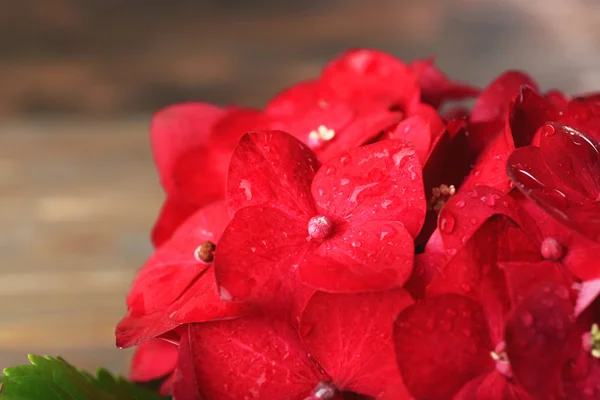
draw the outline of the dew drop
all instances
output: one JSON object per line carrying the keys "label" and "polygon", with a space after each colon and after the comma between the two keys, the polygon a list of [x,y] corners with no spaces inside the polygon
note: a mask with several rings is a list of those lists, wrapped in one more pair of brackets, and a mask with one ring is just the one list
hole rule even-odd
{"label": "dew drop", "polygon": [[495,198],[492,196],[483,196],[482,198],[481,196],[481,201],[488,206],[493,207],[491,206],[495,206],[496,202]]}
{"label": "dew drop", "polygon": [[456,223],[454,216],[448,212],[446,212],[441,216],[439,224],[440,230],[445,233],[452,233],[455,227],[455,221]]}
{"label": "dew drop", "polygon": [[477,191],[475,190],[477,189],[474,189],[468,192],[469,197],[474,198],[476,198],[478,195]]}
{"label": "dew drop", "polygon": [[470,218],[470,223],[473,225],[477,224],[477,222],[478,222],[476,218]]}
{"label": "dew drop", "polygon": [[461,331],[462,334],[467,337],[471,337],[472,336],[472,332],[471,330],[467,328],[463,328]]}
{"label": "dew drop", "polygon": [[225,288],[222,286],[219,287],[219,292],[220,298],[224,301],[230,301],[232,300],[232,296],[230,292]]}
{"label": "dew drop", "polygon": [[543,136],[547,138],[550,137],[554,136],[556,132],[555,133],[555,128],[551,125],[550,124],[546,124],[541,128],[541,132]]}
{"label": "dew drop", "polygon": [[460,209],[464,208],[465,204],[465,201],[463,200],[459,200],[458,202],[457,200],[456,207]]}
{"label": "dew drop", "polygon": [[457,254],[457,249],[454,248],[450,248],[446,250],[447,254],[450,254],[448,255],[453,256]]}
{"label": "dew drop", "polygon": [[340,158],[341,165],[346,165],[351,162],[351,157],[349,155],[345,155]]}
{"label": "dew drop", "polygon": [[326,169],[325,174],[328,176],[330,176],[336,173],[336,168],[332,166],[330,166]]}
{"label": "dew drop", "polygon": [[471,292],[472,289],[470,285],[466,283],[462,283],[464,284],[461,284],[461,289],[465,292],[467,293]]}
{"label": "dew drop", "polygon": [[363,244],[359,241],[355,241],[351,243],[352,246],[356,248],[360,247]]}

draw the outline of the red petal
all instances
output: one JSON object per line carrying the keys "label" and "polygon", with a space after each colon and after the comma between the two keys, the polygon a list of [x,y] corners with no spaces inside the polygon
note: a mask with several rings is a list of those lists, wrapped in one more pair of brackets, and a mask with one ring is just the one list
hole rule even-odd
{"label": "red petal", "polygon": [[402,386],[402,379],[397,368],[393,347],[392,332],[393,322],[398,313],[414,302],[404,289],[396,289],[391,291],[365,294],[330,294],[318,292],[313,295],[302,315],[300,326],[301,339],[305,349],[327,373],[339,389],[368,396],[377,397],[389,387]]}
{"label": "red petal", "polygon": [[437,108],[444,102],[448,100],[461,100],[475,96],[479,93],[479,89],[465,83],[459,82],[453,82],[440,70],[435,66],[432,59],[425,59],[421,60],[415,60],[408,65],[419,77],[419,85],[420,83],[422,101]]}
{"label": "red petal", "polygon": [[163,187],[169,192],[173,185],[173,176],[172,169],[175,162],[180,155],[191,148],[206,144],[212,128],[216,121],[225,115],[225,110],[216,106],[205,103],[195,102],[190,102],[169,106],[160,110],[153,116],[150,129],[154,159],[158,169]]}
{"label": "red petal", "polygon": [[247,304],[222,301],[219,295],[212,270],[208,270],[194,281],[181,296],[167,307],[152,313],[143,315],[129,314],[120,321],[116,328],[117,346],[123,348],[134,346],[145,341],[159,336],[174,329],[183,324],[233,318],[246,314],[250,308]]}
{"label": "red petal", "polygon": [[318,80],[309,80],[295,84],[279,93],[269,101],[265,109],[265,114],[271,118],[296,118],[313,109],[320,104],[325,105],[328,99],[323,96],[324,92],[323,87]]}
{"label": "red petal", "polygon": [[600,143],[585,135],[564,125],[555,123],[546,125],[540,144],[541,153],[546,165],[553,174],[572,189],[581,193],[592,200],[600,201]]}
{"label": "red petal", "polygon": [[143,382],[161,378],[173,372],[177,363],[178,350],[175,345],[159,339],[152,339],[139,345],[132,359],[132,363],[129,377],[132,381]]}
{"label": "red petal", "polygon": [[201,396],[206,399],[235,400],[250,398],[270,400],[283,398],[300,400],[309,394],[319,381],[329,379],[319,371],[302,346],[295,330],[290,327],[268,318],[254,317],[247,317],[236,320],[195,324],[190,327],[190,342],[191,354]]}
{"label": "red petal", "polygon": [[515,148],[530,145],[537,130],[547,122],[556,120],[558,113],[555,107],[535,90],[527,86],[523,86],[510,108],[508,124]]}
{"label": "red petal", "polygon": [[405,383],[412,395],[419,399],[444,399],[449,398],[471,379],[493,368],[493,362],[489,354],[492,349],[486,322],[480,305],[475,301],[466,297],[453,294],[447,294],[426,299],[407,308],[399,314],[394,325],[394,336],[397,361]]}
{"label": "red petal", "polygon": [[207,241],[217,242],[229,219],[226,206],[221,202],[210,205],[198,211],[179,227],[172,239],[155,251],[138,273],[127,297],[127,305],[130,312],[139,315],[163,309],[175,301],[190,284],[211,265],[198,261],[194,254],[198,246]]}
{"label": "red petal", "polygon": [[428,121],[430,126],[431,137],[434,139],[440,136],[444,131],[445,127],[445,123],[434,108],[426,104],[420,103],[416,103],[407,110],[407,118],[418,116]]}
{"label": "red petal", "polygon": [[249,108],[239,108],[230,111],[221,119],[216,122],[212,130],[209,147],[212,149],[218,149],[227,155],[226,160],[228,163],[231,154],[238,144],[239,141],[243,135],[249,132],[255,131],[263,128],[267,120],[263,112],[257,109]]}
{"label": "red petal", "polygon": [[312,192],[319,212],[335,220],[344,220],[352,224],[359,224],[368,220],[401,221],[413,237],[417,235],[423,223],[426,208],[421,173],[421,168],[416,151],[406,142],[389,140],[376,143],[351,150],[344,156],[323,166],[316,175],[312,187]]}
{"label": "red petal", "polygon": [[292,136],[286,133],[277,131],[261,131],[244,135],[240,141],[232,157],[227,180],[227,201],[232,213],[245,206],[269,204],[280,209],[290,215],[300,217],[305,216],[312,217],[314,213],[314,207],[310,193],[310,185],[319,166],[319,162],[310,149]]}
{"label": "red petal", "polygon": [[216,278],[223,297],[232,300],[250,301],[276,311],[297,313],[301,304],[306,289],[297,282],[296,269],[301,258],[308,248],[307,235],[308,218],[302,222],[273,207],[245,207],[238,211],[224,232],[217,248],[214,261]]}
{"label": "red petal", "polygon": [[344,128],[336,137],[321,148],[316,150],[320,160],[326,163],[341,156],[345,153],[368,142],[386,130],[398,123],[401,117],[396,113],[392,113],[386,110],[377,110],[364,114],[354,119],[354,121]]}
{"label": "red petal", "polygon": [[418,101],[419,91],[418,83],[408,67],[403,63],[392,56],[380,51],[364,49],[354,49],[346,52],[330,62],[324,69],[321,76],[321,82],[332,89],[340,98],[351,100],[355,102],[372,103],[391,106],[397,104],[405,107],[413,102]]}
{"label": "red petal", "polygon": [[206,146],[194,147],[182,153],[173,164],[172,172],[173,174],[173,186],[170,194],[197,206],[202,206],[211,202],[224,199],[226,186],[226,176],[231,150],[223,151],[219,149]]}
{"label": "red petal", "polygon": [[432,280],[427,289],[427,295],[447,293],[455,293],[471,297],[479,301],[485,312],[490,329],[491,338],[495,343],[501,340],[503,327],[505,318],[510,309],[510,304],[506,284],[502,271],[497,266],[497,262],[505,260],[539,260],[539,247],[531,245],[528,241],[527,235],[506,217],[494,217],[481,226],[459,251],[439,272]]}
{"label": "red petal", "polygon": [[156,222],[152,229],[151,237],[153,245],[157,247],[170,240],[175,230],[191,215],[198,209],[198,207],[174,196],[167,196],[162,206]]}
{"label": "red petal", "polygon": [[571,275],[560,264],[549,261],[540,261],[538,262],[505,262],[498,264],[504,273],[511,299],[514,305],[518,304],[534,289],[541,283],[553,283],[570,288],[575,281]]}
{"label": "red petal", "polygon": [[563,110],[562,118],[560,118],[560,122],[566,125],[585,133],[593,138],[597,141],[600,141],[600,101],[596,98],[578,98],[571,101]]}
{"label": "red petal", "polygon": [[559,261],[580,279],[585,280],[593,279],[600,276],[600,261],[596,255],[600,253],[600,243],[593,241],[573,230],[558,222],[536,204],[528,199],[520,192],[515,190],[511,194],[519,203],[519,207],[528,213],[536,222],[542,233],[542,238],[552,238],[558,241],[562,247],[563,255]]}
{"label": "red petal", "polygon": [[447,256],[442,253],[425,251],[425,253],[415,255],[415,259],[414,268],[409,279],[405,285],[405,289],[415,298],[419,299],[424,297],[426,288],[436,274],[440,271],[447,261]]}
{"label": "red petal", "polygon": [[516,380],[523,387],[536,399],[552,399],[559,388],[562,369],[569,357],[574,356],[574,351],[579,348],[578,338],[569,336],[570,330],[573,324],[573,305],[570,299],[568,288],[554,284],[542,284],[532,292],[514,311],[506,323],[505,332],[506,351]]}
{"label": "red petal", "polygon": [[534,221],[529,218],[527,214],[520,210],[516,201],[507,195],[493,188],[485,186],[479,186],[466,192],[461,190],[457,195],[451,197],[439,213],[438,225],[444,245],[449,254],[454,253],[470,238],[479,227],[493,215],[505,215],[514,221],[535,240],[541,242],[541,237]]}
{"label": "red petal", "polygon": [[417,115],[405,119],[401,122],[391,131],[386,134],[385,139],[400,139],[412,144],[419,157],[419,160],[423,166],[428,155],[431,142],[431,133],[430,124],[428,120],[421,116]]}
{"label": "red petal", "polygon": [[597,203],[574,191],[557,180],[545,165],[539,148],[531,146],[516,149],[511,155],[507,163],[507,171],[510,178],[522,192],[537,203],[560,222],[575,229],[593,239],[600,240],[600,221]]}
{"label": "red petal", "polygon": [[563,374],[563,382],[562,398],[572,400],[580,400],[597,399],[600,394],[600,363],[598,359],[594,357],[588,352],[581,351],[577,358],[568,363]]}
{"label": "red petal", "polygon": [[190,323],[185,330],[181,338],[179,349],[179,356],[176,369],[173,375],[172,392],[174,399],[181,400],[202,400],[200,393],[201,389],[196,374],[195,360],[192,353],[192,349],[190,339],[192,326]]}
{"label": "red petal", "polygon": [[451,399],[453,400],[535,400],[524,390],[517,385],[511,382],[503,375],[496,371],[490,373],[473,380],[463,387],[461,391]]}
{"label": "red petal", "polygon": [[510,154],[515,148],[507,139],[502,131],[490,142],[480,155],[474,167],[460,187],[462,191],[471,189],[479,185],[484,185],[492,187],[505,193],[509,192],[511,188],[509,179],[506,172],[506,162]]}
{"label": "red petal", "polygon": [[556,89],[551,89],[545,93],[545,97],[552,105],[558,109],[562,109],[566,107],[571,99],[567,95],[560,91]]}
{"label": "red petal", "polygon": [[384,290],[402,286],[409,277],[413,267],[414,247],[412,238],[401,223],[390,221],[368,221],[362,224],[351,225],[346,229],[340,228],[332,238],[326,239],[315,248],[311,248],[306,254],[299,267],[299,273],[303,282],[312,287],[323,291],[339,293],[350,293],[377,290]]}
{"label": "red petal", "polygon": [[471,114],[471,122],[483,122],[507,118],[510,104],[518,94],[523,85],[529,86],[537,91],[538,89],[536,82],[531,79],[528,75],[518,71],[506,71],[489,84],[480,95],[472,109]]}

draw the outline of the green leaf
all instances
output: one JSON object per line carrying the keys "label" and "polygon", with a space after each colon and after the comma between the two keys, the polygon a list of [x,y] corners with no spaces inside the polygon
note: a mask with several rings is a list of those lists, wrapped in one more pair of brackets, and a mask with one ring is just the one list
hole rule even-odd
{"label": "green leaf", "polygon": [[0,376],[0,400],[165,400],[165,398],[145,388],[112,375],[104,369],[99,370],[96,377],[71,365],[61,358],[44,357],[29,355],[30,364],[7,368],[3,371],[5,376]]}

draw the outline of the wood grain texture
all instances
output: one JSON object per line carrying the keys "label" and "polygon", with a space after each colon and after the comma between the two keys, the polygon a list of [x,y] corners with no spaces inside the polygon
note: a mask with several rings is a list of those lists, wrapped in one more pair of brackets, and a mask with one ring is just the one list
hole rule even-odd
{"label": "wood grain texture", "polygon": [[595,19],[600,13],[586,12],[586,7],[571,7],[568,35],[561,33],[562,14],[548,9],[559,1],[435,0],[361,0],[303,1],[258,0],[246,3],[230,0],[187,1],[183,0],[26,0],[18,1],[0,0],[0,273],[0,367],[23,362],[27,352],[60,354],[85,369],[103,365],[115,371],[124,371],[130,353],[114,349],[113,327],[124,312],[124,296],[135,272],[151,251],[147,235],[163,198],[152,164],[146,130],[151,111],[165,104],[192,98],[227,104],[260,105],[287,84],[316,75],[327,60],[349,47],[367,46],[383,49],[407,60],[437,54],[439,64],[450,76],[484,84],[507,67],[529,70],[544,86],[580,91],[600,88],[600,55],[594,47],[600,37],[600,26]]}
{"label": "wood grain texture", "polygon": [[162,198],[151,160],[146,130],[147,121],[146,117],[133,121],[88,121],[19,123],[4,124],[0,129],[0,188],[2,195],[0,206],[0,284],[0,302],[0,360],[4,366],[24,361],[26,352],[60,354],[87,368],[105,365],[116,371],[124,370],[127,354],[114,348],[113,327],[124,312],[124,297],[134,273],[151,250],[148,239],[148,233]]}

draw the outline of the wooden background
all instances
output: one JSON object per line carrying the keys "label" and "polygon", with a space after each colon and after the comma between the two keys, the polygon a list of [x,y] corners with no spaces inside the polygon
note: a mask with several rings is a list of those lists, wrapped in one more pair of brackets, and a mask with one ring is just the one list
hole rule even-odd
{"label": "wooden background", "polygon": [[25,361],[26,352],[60,354],[83,368],[105,365],[115,371],[125,371],[129,353],[113,348],[113,327],[124,311],[124,297],[135,271],[151,251],[147,235],[163,197],[151,163],[147,133],[149,113],[164,104],[189,99],[260,105],[280,88],[294,81],[315,75],[326,60],[348,47],[369,46],[387,50],[407,60],[437,54],[439,63],[451,76],[483,84],[508,67],[529,69],[546,88],[557,87],[575,92],[600,88],[600,56],[596,51],[600,36],[600,7],[598,2],[550,0],[372,0],[305,1],[255,0],[246,4],[232,0],[185,1],[181,0],[85,0],[0,0],[0,275],[0,368]]}

